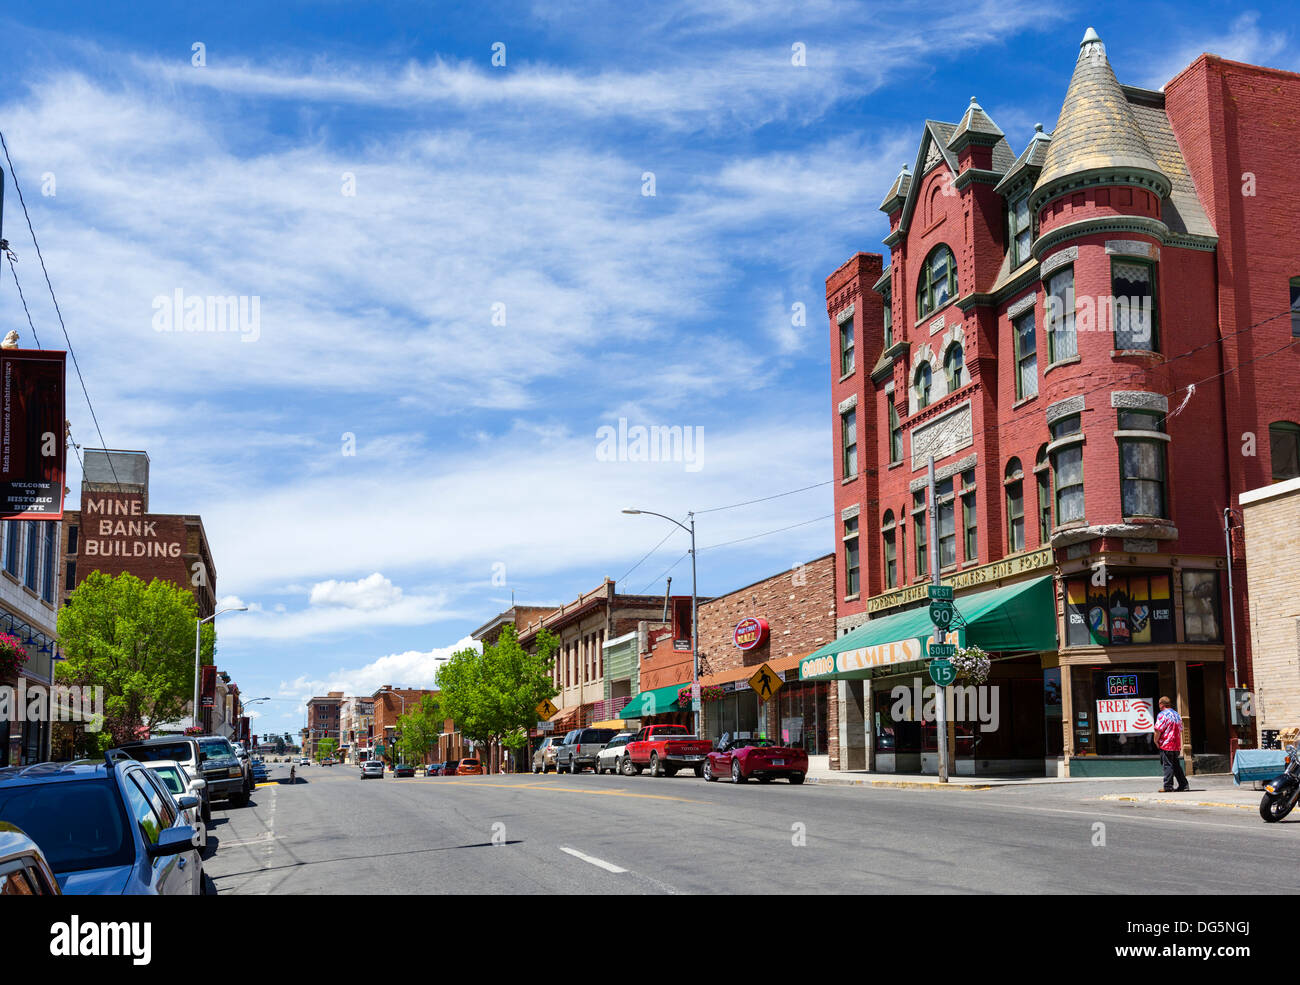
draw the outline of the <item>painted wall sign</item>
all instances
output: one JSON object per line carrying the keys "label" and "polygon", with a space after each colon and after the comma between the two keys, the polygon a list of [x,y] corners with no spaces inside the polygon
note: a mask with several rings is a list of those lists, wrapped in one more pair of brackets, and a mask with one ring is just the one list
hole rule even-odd
{"label": "painted wall sign", "polygon": [[762,644],[767,639],[769,632],[769,625],[766,619],[751,617],[743,620],[734,628],[733,639],[736,646],[743,650],[751,650]]}
{"label": "painted wall sign", "polygon": [[1140,734],[1153,732],[1154,728],[1153,699],[1132,697],[1097,700],[1097,730],[1099,734]]}

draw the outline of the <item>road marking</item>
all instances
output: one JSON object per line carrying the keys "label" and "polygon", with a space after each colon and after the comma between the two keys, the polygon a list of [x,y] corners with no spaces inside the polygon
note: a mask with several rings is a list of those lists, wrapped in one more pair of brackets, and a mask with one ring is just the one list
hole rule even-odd
{"label": "road marking", "polygon": [[560,846],[562,851],[581,860],[615,874],[619,874],[626,873],[628,870],[589,855],[572,848]]}
{"label": "road marking", "polygon": [[592,790],[553,786],[547,783],[495,784],[487,784],[446,780],[445,785],[464,785],[484,789],[517,789],[632,798],[661,800],[715,806],[715,802],[662,795],[647,794],[608,790]]}

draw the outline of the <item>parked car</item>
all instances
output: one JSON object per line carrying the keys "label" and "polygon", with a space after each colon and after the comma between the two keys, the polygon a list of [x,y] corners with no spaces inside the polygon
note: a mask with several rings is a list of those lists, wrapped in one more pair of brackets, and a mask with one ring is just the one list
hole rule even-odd
{"label": "parked car", "polygon": [[532,767],[533,773],[545,773],[557,768],[556,755],[564,737],[554,736],[546,736],[534,752],[532,759]]}
{"label": "parked car", "polygon": [[808,757],[805,749],[779,745],[768,739],[739,734],[724,733],[714,750],[707,755],[704,768],[704,779],[714,781],[723,776],[730,776],[733,782],[742,783],[752,777],[764,783],[783,776],[796,785],[803,783],[808,769]]}
{"label": "parked car", "polygon": [[394,767],[394,777],[409,777],[413,778],[415,775],[415,766],[410,764],[400,763]]}
{"label": "parked car", "polygon": [[255,784],[269,781],[269,768],[266,763],[259,759],[254,761],[252,766],[253,780]]}
{"label": "parked car", "polygon": [[606,772],[615,773],[621,772],[622,766],[622,758],[626,751],[626,745],[636,733],[630,732],[620,732],[612,737],[598,753],[595,769],[598,774],[602,774]]}
{"label": "parked car", "polygon": [[588,767],[595,768],[597,757],[600,751],[617,733],[617,729],[588,727],[572,730],[566,735],[556,754],[557,772],[577,773]]}
{"label": "parked car", "polygon": [[57,879],[40,848],[18,827],[7,822],[0,822],[0,897],[22,895],[59,895],[60,891]]}
{"label": "parked car", "polygon": [[456,771],[456,775],[460,776],[477,775],[484,775],[484,770],[479,759],[464,759],[459,762]]}
{"label": "parked car", "polygon": [[200,815],[205,824],[211,822],[211,804],[214,799],[224,799],[230,786],[228,776],[222,778],[222,794],[216,797],[210,786],[203,765],[203,752],[200,747],[198,737],[185,737],[171,736],[129,741],[117,747],[139,762],[172,761],[180,763],[192,780],[204,780],[204,786],[198,790],[202,799]]}
{"label": "parked car", "polygon": [[449,760],[444,763],[439,771],[439,776],[456,776],[458,768],[460,764],[460,760]]}
{"label": "parked car", "polygon": [[106,752],[104,759],[0,768],[0,819],[24,831],[42,850],[62,893],[106,895],[132,894],[197,895],[203,891],[203,870],[197,847],[203,835],[184,821],[183,810],[199,806],[195,795],[184,795],[174,802],[143,764],[119,749]]}
{"label": "parked car", "polygon": [[310,766],[310,761],[307,757],[303,757],[298,760],[298,765],[303,766]]}
{"label": "parked car", "polygon": [[187,795],[191,795],[199,799],[199,807],[184,810],[186,817],[186,823],[196,827],[201,823],[201,805],[202,799],[200,791],[207,785],[204,779],[191,780],[181,764],[167,760],[157,760],[144,764],[163,784],[174,799]]}
{"label": "parked car", "polygon": [[674,776],[680,768],[692,768],[697,776],[702,776],[706,757],[713,747],[709,740],[696,738],[684,725],[651,725],[643,728],[627,743],[623,766],[624,775],[637,775],[648,768],[653,776]]}
{"label": "parked car", "polygon": [[378,760],[369,760],[362,764],[360,773],[362,780],[373,777],[382,779],[384,774],[384,765],[382,761]]}
{"label": "parked car", "polygon": [[244,768],[227,738],[215,736],[200,736],[198,740],[200,751],[202,776],[207,782],[207,791],[210,801],[227,800],[232,806],[241,807],[247,804],[252,789],[251,775],[245,776]]}
{"label": "parked car", "polygon": [[425,773],[426,777],[430,777],[437,776],[443,765],[443,763],[430,763],[425,768]]}

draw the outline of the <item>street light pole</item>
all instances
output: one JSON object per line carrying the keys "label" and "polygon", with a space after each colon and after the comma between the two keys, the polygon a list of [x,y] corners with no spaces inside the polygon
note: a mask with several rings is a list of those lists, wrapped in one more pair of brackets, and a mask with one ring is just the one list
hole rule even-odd
{"label": "street light pole", "polygon": [[698,629],[698,609],[695,524],[693,511],[688,513],[689,527],[668,516],[650,511],[635,509],[623,509],[623,513],[631,515],[645,514],[659,517],[675,524],[689,534],[691,539],[690,551],[692,572],[692,636],[691,640],[692,658],[692,703],[693,733],[698,736],[700,732],[700,715],[698,694],[699,688]]}
{"label": "street light pole", "polygon": [[199,706],[200,652],[200,631],[203,623],[214,620],[218,615],[231,611],[248,611],[248,607],[230,607],[216,611],[212,615],[196,621],[195,646],[194,684],[192,712],[192,725],[198,728]]}

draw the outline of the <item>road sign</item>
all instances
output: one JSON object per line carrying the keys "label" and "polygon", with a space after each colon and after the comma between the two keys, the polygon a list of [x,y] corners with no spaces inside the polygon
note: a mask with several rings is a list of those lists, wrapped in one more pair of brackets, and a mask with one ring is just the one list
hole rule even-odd
{"label": "road sign", "polygon": [[933,600],[943,600],[951,602],[954,596],[952,586],[930,584],[928,587],[928,597]]}
{"label": "road sign", "polygon": [[929,672],[932,679],[937,686],[946,687],[953,683],[956,677],[956,669],[948,659],[933,659],[929,665]]}
{"label": "road sign", "polygon": [[536,706],[536,710],[541,720],[546,721],[552,718],[560,710],[548,699],[544,699],[540,704]]}
{"label": "road sign", "polygon": [[928,649],[928,655],[933,659],[941,659],[945,660],[950,659],[956,655],[956,644],[930,642]]}
{"label": "road sign", "polygon": [[936,599],[931,601],[929,608],[929,615],[933,624],[943,629],[947,629],[951,623],[953,615],[953,607],[951,601]]}
{"label": "road sign", "polygon": [[764,663],[748,681],[749,685],[756,693],[761,700],[771,700],[783,685],[781,677],[774,672],[767,663]]}

